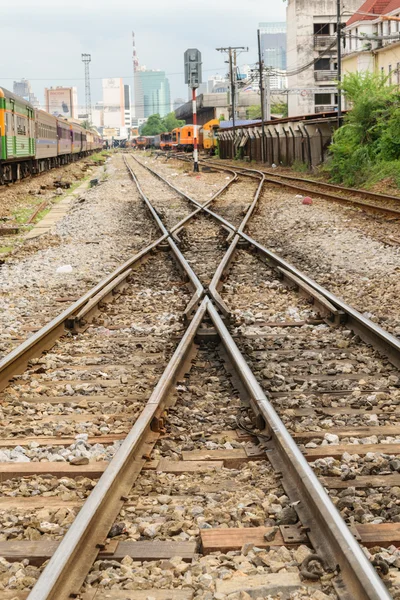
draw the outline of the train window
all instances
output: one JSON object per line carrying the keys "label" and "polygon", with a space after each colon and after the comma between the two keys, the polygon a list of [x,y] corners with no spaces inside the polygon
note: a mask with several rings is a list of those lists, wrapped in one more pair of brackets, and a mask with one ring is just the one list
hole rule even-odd
{"label": "train window", "polygon": [[189,129],[188,133],[188,137],[191,137],[191,132]]}
{"label": "train window", "polygon": [[26,119],[21,117],[17,116],[17,134],[20,135],[26,135]]}

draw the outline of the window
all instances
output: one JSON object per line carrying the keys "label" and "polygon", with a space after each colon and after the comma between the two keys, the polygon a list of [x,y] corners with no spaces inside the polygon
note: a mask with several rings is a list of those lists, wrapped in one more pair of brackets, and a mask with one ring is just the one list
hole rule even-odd
{"label": "window", "polygon": [[314,35],[329,35],[330,33],[330,27],[329,23],[314,23]]}
{"label": "window", "polygon": [[396,69],[397,75],[397,83],[399,86],[400,82],[400,62],[398,62],[397,65]]}
{"label": "window", "polygon": [[330,59],[328,58],[320,58],[322,59],[318,59],[315,63],[315,70],[330,70]]}
{"label": "window", "polygon": [[392,84],[392,65],[389,65],[388,69],[389,77],[389,84]]}
{"label": "window", "polygon": [[331,103],[331,94],[329,93],[318,93],[320,94],[315,94],[315,105],[330,105]]}
{"label": "window", "polygon": [[188,137],[191,137],[191,132],[189,129],[188,133]]}
{"label": "window", "polygon": [[385,74],[384,67],[381,67],[381,75],[383,78]]}
{"label": "window", "polygon": [[18,115],[16,120],[17,122],[17,135],[21,135],[25,136],[27,135],[26,130],[27,132],[27,126],[26,128],[27,122],[28,121],[24,118],[19,116]]}

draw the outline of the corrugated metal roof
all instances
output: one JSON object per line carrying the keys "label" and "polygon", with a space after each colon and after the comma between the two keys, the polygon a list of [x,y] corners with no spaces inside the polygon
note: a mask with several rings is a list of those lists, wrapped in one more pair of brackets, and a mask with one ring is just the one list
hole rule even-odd
{"label": "corrugated metal roof", "polygon": [[[238,119],[240,120],[235,120],[235,126],[239,126],[250,125],[261,123],[261,119],[253,120],[242,120]],[[233,127],[233,122],[232,120],[230,121],[221,121],[220,124],[220,128],[223,129]]]}

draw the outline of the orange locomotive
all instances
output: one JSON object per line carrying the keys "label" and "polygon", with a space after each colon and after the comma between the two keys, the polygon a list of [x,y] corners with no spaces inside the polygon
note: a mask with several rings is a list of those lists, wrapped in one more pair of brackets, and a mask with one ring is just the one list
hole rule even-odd
{"label": "orange locomotive", "polygon": [[179,131],[179,138],[177,146],[178,150],[189,151],[193,151],[194,147],[194,141],[195,133],[196,131],[197,143],[198,147],[201,148],[203,143],[203,135],[201,130],[201,126],[197,125],[198,126],[190,125],[186,125],[181,127]]}

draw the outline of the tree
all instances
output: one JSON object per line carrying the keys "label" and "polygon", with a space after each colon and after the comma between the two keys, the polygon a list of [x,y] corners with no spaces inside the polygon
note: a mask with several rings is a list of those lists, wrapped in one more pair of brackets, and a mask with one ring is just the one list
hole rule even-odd
{"label": "tree", "polygon": [[247,116],[247,118],[251,120],[260,119],[261,117],[261,105],[250,105],[246,112]]}
{"label": "tree", "polygon": [[141,135],[148,136],[157,135],[161,133],[167,132],[171,132],[174,128],[181,127],[185,124],[185,121],[177,119],[173,111],[162,118],[158,113],[149,116],[145,124],[140,128]]}
{"label": "tree", "polygon": [[158,113],[148,116],[147,122],[141,127],[141,135],[148,136],[157,135],[161,133],[166,132],[167,130],[163,121]]}
{"label": "tree", "polygon": [[282,119],[288,116],[288,104],[285,102],[276,102],[271,104],[271,110],[272,114],[277,115],[282,115]]}
{"label": "tree", "polygon": [[181,127],[185,124],[185,120],[178,120],[176,117],[174,112],[172,112],[163,117],[162,121],[165,127],[167,132],[171,132],[174,128]]}
{"label": "tree", "polygon": [[[271,113],[275,115],[282,115],[282,117],[288,117],[288,108],[287,103],[283,102],[275,102],[271,104]],[[261,119],[261,105],[251,105],[247,110],[247,119]]]}

